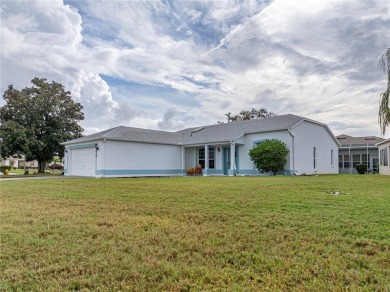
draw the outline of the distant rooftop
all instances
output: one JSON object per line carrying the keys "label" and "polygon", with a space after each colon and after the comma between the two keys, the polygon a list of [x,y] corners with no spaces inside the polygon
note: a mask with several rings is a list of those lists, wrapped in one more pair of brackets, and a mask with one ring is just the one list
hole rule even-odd
{"label": "distant rooftop", "polygon": [[364,146],[374,146],[378,143],[384,141],[385,139],[379,137],[373,136],[358,137],[354,137],[343,134],[336,137],[342,147],[355,146],[353,147]]}

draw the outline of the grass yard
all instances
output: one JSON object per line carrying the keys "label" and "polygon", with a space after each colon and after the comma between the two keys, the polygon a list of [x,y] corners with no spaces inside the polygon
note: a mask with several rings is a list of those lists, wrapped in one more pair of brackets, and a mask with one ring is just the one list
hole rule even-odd
{"label": "grass yard", "polygon": [[[390,291],[390,177],[375,175],[332,175],[307,177],[207,177],[116,179],[76,179],[0,180],[1,201],[0,240],[0,291],[124,290],[145,291],[233,290],[238,291],[284,290],[307,291]],[[337,196],[330,192],[341,192]]]}

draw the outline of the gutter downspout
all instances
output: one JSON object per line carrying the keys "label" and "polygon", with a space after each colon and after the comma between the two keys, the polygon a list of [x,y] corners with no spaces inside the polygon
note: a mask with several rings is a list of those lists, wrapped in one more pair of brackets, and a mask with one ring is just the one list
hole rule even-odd
{"label": "gutter downspout", "polygon": [[291,158],[292,165],[293,175],[295,175],[295,138],[293,134],[291,132],[289,128],[288,131],[292,138],[292,160]]}

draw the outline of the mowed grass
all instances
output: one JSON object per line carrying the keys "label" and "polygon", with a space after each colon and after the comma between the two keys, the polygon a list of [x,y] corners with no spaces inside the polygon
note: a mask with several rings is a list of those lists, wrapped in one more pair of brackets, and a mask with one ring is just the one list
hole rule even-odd
{"label": "mowed grass", "polygon": [[[1,202],[0,290],[5,291],[124,290],[129,291],[197,291],[201,290],[268,291],[286,290],[303,291],[390,291],[390,177],[375,175],[331,175],[306,177],[207,177],[116,179],[72,179],[13,180],[0,182]],[[337,196],[330,192],[341,192]]]}

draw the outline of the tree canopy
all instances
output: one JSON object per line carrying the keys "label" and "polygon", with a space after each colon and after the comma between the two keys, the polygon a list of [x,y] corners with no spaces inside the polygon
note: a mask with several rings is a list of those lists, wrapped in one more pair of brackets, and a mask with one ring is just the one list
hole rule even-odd
{"label": "tree canopy", "polygon": [[380,99],[379,114],[378,116],[381,132],[383,135],[386,133],[386,129],[390,128],[390,48],[388,48],[384,53],[381,58],[379,62],[378,67],[382,70],[387,74],[387,89],[380,95]]}
{"label": "tree canopy", "polygon": [[235,122],[248,120],[264,118],[269,117],[276,116],[276,114],[272,112],[269,112],[267,109],[263,108],[257,109],[253,108],[250,110],[242,110],[239,114],[233,115],[230,112],[224,115],[227,117],[227,122]]}
{"label": "tree canopy", "polygon": [[44,79],[35,78],[31,81],[33,86],[18,90],[10,84],[3,95],[6,104],[0,108],[0,135],[1,139],[0,148],[0,155],[5,157],[24,154],[27,161],[38,160],[39,167],[38,172],[43,172],[46,162],[51,161],[54,155],[64,157],[64,147],[59,143],[80,137],[83,129],[78,122],[84,119],[81,104],[74,102],[69,91],[65,91],[64,86],[55,82],[49,83]]}
{"label": "tree canopy", "polygon": [[250,150],[249,153],[250,159],[255,163],[256,167],[259,171],[263,171],[267,172],[272,171],[275,175],[277,171],[284,169],[284,166],[287,162],[287,155],[289,151],[286,146],[286,144],[281,141],[277,139],[273,139],[269,140],[266,140]]}

